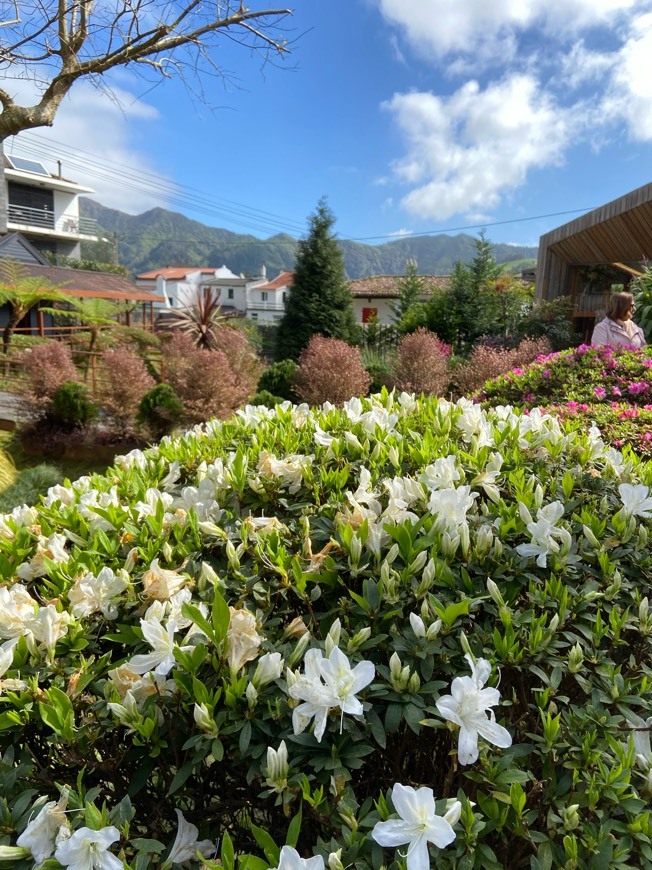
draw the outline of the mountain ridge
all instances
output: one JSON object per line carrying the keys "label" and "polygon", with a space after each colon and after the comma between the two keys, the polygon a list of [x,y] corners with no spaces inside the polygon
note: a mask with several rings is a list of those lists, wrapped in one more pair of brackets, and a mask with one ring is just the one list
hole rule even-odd
{"label": "mountain ridge", "polygon": [[[263,264],[270,276],[294,266],[297,240],[288,234],[278,233],[264,239],[202,224],[179,213],[156,207],[136,216],[106,207],[91,199],[81,198],[80,209],[82,216],[96,219],[106,234],[114,236],[114,240],[84,244],[84,255],[103,261],[114,261],[117,248],[119,259],[134,275],[166,266],[201,266],[216,268],[225,265],[237,274],[258,275]],[[351,279],[380,275],[404,275],[407,260],[417,260],[419,274],[440,275],[449,274],[456,261],[468,262],[473,257],[475,237],[464,233],[453,236],[444,235],[400,237],[378,245],[371,245],[345,239],[340,240],[347,276]],[[537,247],[494,244],[494,255],[498,263],[536,259]]]}

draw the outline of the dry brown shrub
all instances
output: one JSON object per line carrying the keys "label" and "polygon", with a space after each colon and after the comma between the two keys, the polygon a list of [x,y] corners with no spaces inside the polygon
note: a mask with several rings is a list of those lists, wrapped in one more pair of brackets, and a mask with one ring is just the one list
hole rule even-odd
{"label": "dry brown shrub", "polygon": [[338,339],[315,335],[301,354],[298,368],[293,381],[293,389],[302,400],[312,405],[320,405],[327,401],[336,404],[341,404],[353,397],[367,395],[372,378],[362,364],[359,348],[353,347]]}
{"label": "dry brown shrub", "polygon": [[188,336],[177,333],[169,341],[164,350],[167,362],[167,379],[184,405],[184,417],[188,423],[201,423],[215,416],[224,419],[232,414],[241,404],[240,398],[242,390],[224,352],[217,350],[199,350]]}
{"label": "dry brown shrub", "polygon": [[52,397],[58,388],[65,382],[79,380],[79,375],[73,362],[70,348],[62,342],[51,340],[44,344],[35,346],[24,354],[22,358],[28,375],[28,386],[25,394],[25,398],[36,417],[47,413]]}
{"label": "dry brown shrub", "polygon": [[455,372],[454,379],[457,390],[460,395],[469,395],[479,389],[487,381],[518,367],[527,365],[533,361],[540,355],[550,353],[552,349],[549,340],[544,337],[536,339],[525,339],[515,348],[500,348],[481,345],[477,345],[466,363],[459,367]]}
{"label": "dry brown shrub", "polygon": [[120,429],[127,430],[133,426],[141,400],[147,391],[156,383],[147,370],[146,364],[134,351],[123,345],[107,351],[102,356],[103,363],[100,396],[101,403]]}
{"label": "dry brown shrub", "polygon": [[398,345],[395,366],[396,388],[417,394],[440,395],[446,390],[449,381],[447,356],[444,346],[435,333],[421,327],[402,338]]}

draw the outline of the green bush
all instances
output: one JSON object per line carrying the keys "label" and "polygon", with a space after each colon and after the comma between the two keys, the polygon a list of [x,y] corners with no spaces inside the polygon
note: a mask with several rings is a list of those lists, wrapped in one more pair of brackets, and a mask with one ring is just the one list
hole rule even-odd
{"label": "green bush", "polygon": [[89,399],[87,388],[82,384],[70,381],[61,385],[54,393],[48,417],[58,426],[69,429],[85,427],[97,418],[98,412],[97,406]]}
{"label": "green bush", "polygon": [[172,387],[168,384],[158,384],[145,393],[140,403],[137,418],[138,423],[145,426],[157,440],[170,432],[182,417],[183,405]]}
{"label": "green bush", "polygon": [[265,370],[259,379],[257,389],[258,392],[266,391],[283,399],[287,399],[291,400],[295,398],[292,388],[292,381],[297,369],[297,364],[290,358],[274,363]]}
{"label": "green bush", "polygon": [[0,512],[8,512],[17,506],[25,504],[29,506],[34,504],[39,500],[39,496],[45,494],[49,488],[63,481],[64,475],[58,467],[44,463],[22,470],[18,475],[15,481],[0,494]]}
{"label": "green bush", "polygon": [[265,389],[257,393],[251,398],[250,403],[253,406],[263,405],[269,408],[272,408],[286,400],[279,396],[274,395]]}
{"label": "green bush", "polygon": [[[71,867],[71,852],[95,857],[94,867],[222,867],[393,868],[624,868],[652,867],[650,700],[652,621],[648,597],[652,567],[652,465],[606,447],[596,434],[568,431],[551,416],[387,394],[316,412],[301,407],[251,408],[120,458],[109,472],[52,489],[38,508],[22,508],[0,520],[0,563],[9,582],[0,589],[0,661],[3,673],[0,856],[18,870],[28,870],[53,856]],[[220,860],[200,864],[195,848]]]}

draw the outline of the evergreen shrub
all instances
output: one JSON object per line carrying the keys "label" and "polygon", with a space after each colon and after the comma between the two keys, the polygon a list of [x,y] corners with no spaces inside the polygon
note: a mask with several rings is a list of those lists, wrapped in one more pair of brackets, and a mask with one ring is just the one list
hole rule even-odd
{"label": "evergreen shrub", "polygon": [[65,429],[84,428],[98,417],[98,407],[90,400],[87,388],[81,383],[69,381],[62,384],[54,393],[49,413],[49,419],[56,425]]}
{"label": "evergreen shrub", "polygon": [[121,458],[109,472],[52,488],[37,508],[22,507],[0,518],[0,617],[2,700],[0,711],[0,858],[14,868],[163,868],[380,868],[481,870],[652,867],[651,616],[648,597],[652,570],[652,465],[606,446],[596,431],[569,430],[548,414],[383,394],[316,411],[304,406],[253,407]]}
{"label": "evergreen shrub", "polygon": [[267,391],[275,396],[279,396],[283,399],[293,399],[292,386],[292,381],[297,369],[297,364],[291,359],[285,359],[274,363],[267,368],[260,376],[257,387],[258,391]]}
{"label": "evergreen shrub", "polygon": [[137,423],[146,427],[156,440],[170,433],[180,419],[183,412],[183,406],[172,387],[168,384],[157,384],[142,397],[138,408]]}

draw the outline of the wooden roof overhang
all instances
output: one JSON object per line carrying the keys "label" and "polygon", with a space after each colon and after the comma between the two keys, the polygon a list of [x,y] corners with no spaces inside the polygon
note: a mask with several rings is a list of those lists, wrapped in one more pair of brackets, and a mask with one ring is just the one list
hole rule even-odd
{"label": "wooden roof overhang", "polygon": [[567,293],[569,273],[572,267],[602,264],[610,264],[631,272],[644,261],[652,257],[652,182],[633,191],[562,226],[541,237],[539,248],[535,297],[542,299],[551,299]]}

